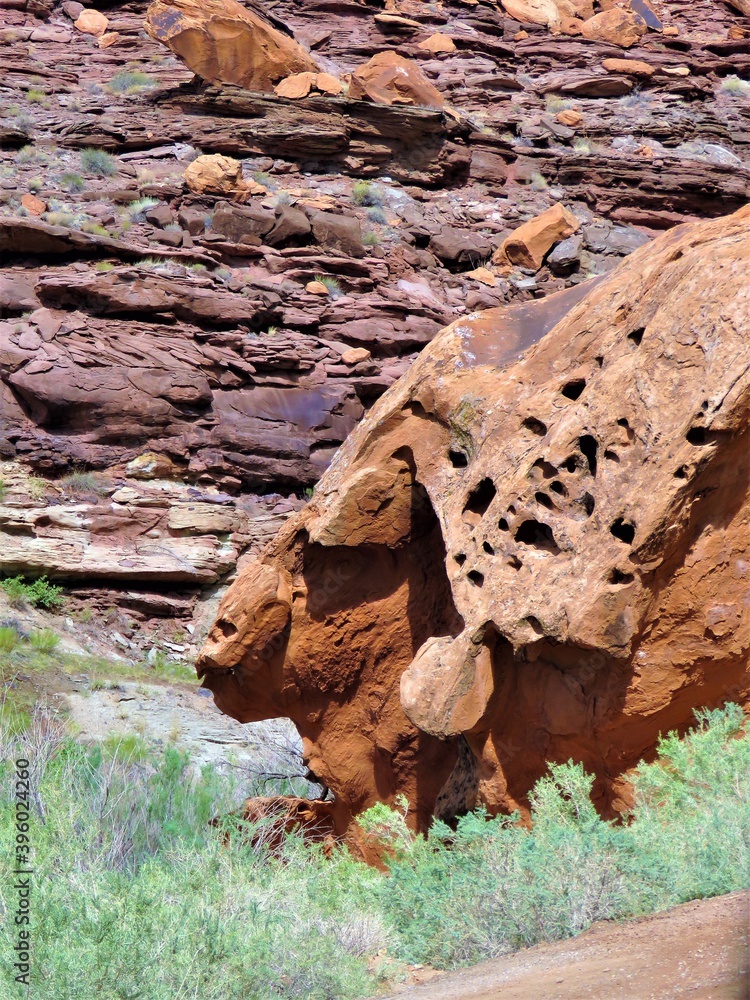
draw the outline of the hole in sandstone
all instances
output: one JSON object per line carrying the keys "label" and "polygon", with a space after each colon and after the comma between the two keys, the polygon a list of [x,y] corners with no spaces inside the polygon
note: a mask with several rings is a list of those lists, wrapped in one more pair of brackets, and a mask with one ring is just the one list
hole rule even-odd
{"label": "hole in sandstone", "polygon": [[226,620],[222,619],[216,623],[216,627],[221,633],[224,638],[230,638],[238,632],[237,627],[232,623]]}
{"label": "hole in sandstone", "polygon": [[627,522],[622,518],[617,518],[610,527],[611,534],[619,540],[627,544],[632,543],[635,535],[635,525]]}
{"label": "hole in sandstone", "polygon": [[544,635],[544,630],[541,624],[538,619],[534,616],[527,616],[525,620],[527,624],[531,627],[535,634],[540,635]]}
{"label": "hole in sandstone", "polygon": [[556,554],[560,551],[555,540],[552,530],[547,524],[531,519],[526,519],[519,527],[515,535],[515,540],[520,543],[526,544],[541,550]]}
{"label": "hole in sandstone", "polygon": [[517,571],[521,569],[523,564],[519,558],[515,555],[511,555],[507,561],[507,565],[516,570]]}
{"label": "hole in sandstone", "polygon": [[708,443],[708,437],[706,429],[701,427],[694,427],[689,430],[686,435],[686,438],[689,443],[693,445],[703,445]]}
{"label": "hole in sandstone", "polygon": [[536,501],[542,506],[549,510],[555,509],[552,501],[548,495],[542,492],[536,492],[535,497]]}
{"label": "hole in sandstone", "polygon": [[706,412],[709,408],[709,402],[706,400],[704,400],[701,405],[701,407],[702,411]]}
{"label": "hole in sandstone", "polygon": [[507,531],[509,530],[509,523],[505,518],[501,518],[498,523],[498,527],[500,530]]}
{"label": "hole in sandstone", "polygon": [[595,508],[595,499],[589,492],[585,492],[580,499],[580,503],[588,517],[592,515]]}
{"label": "hole in sandstone", "polygon": [[677,469],[674,473],[674,477],[680,479],[686,479],[688,474],[688,467],[684,465]]}
{"label": "hole in sandstone", "polygon": [[540,470],[544,478],[551,478],[557,475],[558,469],[546,460],[540,458],[533,463],[532,470]]}
{"label": "hole in sandstone", "polygon": [[578,460],[576,456],[570,456],[561,464],[561,468],[570,473],[574,473],[577,469],[579,465]]}
{"label": "hole in sandstone", "polygon": [[468,464],[468,458],[462,451],[451,449],[448,453],[450,462],[454,468],[465,468]]}
{"label": "hole in sandstone", "polygon": [[604,357],[602,356],[596,356],[594,360],[600,369],[603,365]]}
{"label": "hole in sandstone", "polygon": [[638,328],[630,333],[628,336],[628,340],[632,342],[633,345],[637,347],[640,346],[642,341],[645,330],[645,328]]}
{"label": "hole in sandstone", "polygon": [[526,417],[524,420],[522,425],[536,435],[543,436],[547,433],[547,426],[540,420],[534,417]]}
{"label": "hole in sandstone", "polygon": [[517,511],[514,505],[509,505],[508,509],[508,513],[512,515],[515,515]]}
{"label": "hole in sandstone", "polygon": [[[476,515],[469,520],[475,520],[482,517],[485,514],[496,494],[496,489],[494,484],[490,478],[485,478],[471,491],[464,507],[464,515]],[[468,520],[465,516],[463,520]]]}
{"label": "hole in sandstone", "polygon": [[586,380],[582,378],[578,378],[570,381],[563,386],[560,393],[567,398],[574,401],[580,397],[586,386]]}
{"label": "hole in sandstone", "polygon": [[604,453],[604,458],[615,463],[620,463],[620,459],[617,453],[611,449],[607,449]]}
{"label": "hole in sandstone", "polygon": [[467,579],[474,585],[478,587],[482,587],[484,582],[484,575],[476,570],[471,570],[467,575]]}
{"label": "hole in sandstone", "polygon": [[563,497],[568,496],[568,491],[564,484],[558,480],[556,480],[549,485],[549,490]]}
{"label": "hole in sandstone", "polygon": [[460,567],[464,564],[467,558],[465,553],[460,553],[454,556],[455,561]]}
{"label": "hole in sandstone", "polygon": [[495,550],[489,542],[485,541],[482,547],[485,552],[491,555],[495,555]]}
{"label": "hole in sandstone", "polygon": [[591,435],[584,435],[579,438],[579,448],[587,461],[591,475],[595,478],[597,470],[597,460],[598,444],[595,438]]}
{"label": "hole in sandstone", "polygon": [[609,573],[608,582],[613,585],[626,585],[634,581],[634,575],[630,573],[626,573],[616,568]]}

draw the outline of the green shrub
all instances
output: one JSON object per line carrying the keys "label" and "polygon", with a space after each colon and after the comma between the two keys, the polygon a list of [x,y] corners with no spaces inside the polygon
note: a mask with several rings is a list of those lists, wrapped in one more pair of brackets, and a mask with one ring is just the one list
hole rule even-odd
{"label": "green shrub", "polygon": [[132,221],[143,222],[145,218],[145,212],[159,203],[157,198],[142,198],[130,203],[127,209],[128,215]]}
{"label": "green shrub", "polygon": [[382,206],[382,197],[380,193],[370,182],[364,180],[360,180],[354,183],[352,191],[352,198],[355,204],[361,206]]}
{"label": "green shrub", "polygon": [[107,86],[109,90],[115,93],[124,93],[129,94],[138,93],[146,89],[152,88],[156,86],[156,81],[146,74],[141,71],[130,71],[122,70],[117,72]]}
{"label": "green shrub", "polygon": [[0,585],[7,594],[11,606],[17,607],[26,604],[51,610],[58,608],[63,602],[63,588],[49,582],[45,575],[27,583],[21,575],[0,581]]}
{"label": "green shrub", "polygon": [[334,278],[328,275],[315,275],[315,280],[324,286],[330,294],[332,298],[338,298],[343,294],[339,282]]}
{"label": "green shrub", "polygon": [[60,637],[55,632],[50,629],[45,628],[40,630],[33,630],[29,636],[29,641],[33,648],[40,652],[47,653],[52,652],[58,645],[60,641]]}
{"label": "green shrub", "polygon": [[366,216],[373,224],[387,224],[387,219],[381,208],[377,207],[372,207],[367,209]]}
{"label": "green shrub", "polygon": [[371,247],[379,245],[381,241],[379,236],[376,232],[372,231],[368,231],[363,235],[362,240],[363,245]]}
{"label": "green shrub", "polygon": [[81,175],[73,171],[69,171],[62,174],[60,178],[60,185],[63,190],[73,192],[79,192],[84,190],[86,186],[85,182]]}
{"label": "green shrub", "polygon": [[732,95],[745,96],[750,95],[750,82],[741,79],[734,75],[729,75],[721,82],[721,90]]}
{"label": "green shrub", "polygon": [[[517,825],[512,817],[489,818],[480,810],[461,819],[455,831],[437,822],[426,838],[413,836],[404,823],[405,808],[374,807],[361,818],[364,830],[391,845],[387,873],[356,863],[342,847],[324,853],[289,836],[276,853],[270,852],[268,824],[240,824],[229,815],[244,793],[235,778],[195,767],[174,747],[150,755],[139,737],[114,738],[88,748],[64,738],[47,722],[23,736],[21,746],[34,745],[33,808],[35,939],[31,995],[73,1000],[85,997],[224,1000],[328,999],[375,995],[380,989],[372,960],[384,946],[393,958],[446,968],[577,933],[595,920],[634,917],[690,899],[747,887],[750,870],[750,737],[737,706],[700,714],[698,728],[682,740],[671,734],[660,742],[657,761],[639,766],[635,776],[635,806],[629,824],[603,822],[590,802],[592,779],[576,764],[552,765],[548,776],[537,783],[532,798],[532,830]],[[0,843],[12,843],[14,817],[11,781],[0,780]],[[12,859],[0,852],[0,910],[13,912]],[[19,751],[4,720],[0,732],[0,770],[6,778]],[[25,996],[8,961],[0,966],[0,994],[12,1000]],[[12,955],[14,926],[0,922],[0,950]]]}
{"label": "green shrub", "polygon": [[46,95],[44,91],[36,88],[30,88],[27,92],[27,101],[30,103],[38,103],[40,104],[44,102]]}
{"label": "green shrub", "polygon": [[11,626],[0,626],[0,653],[9,653],[17,646],[20,640],[20,636],[15,628]]}
{"label": "green shrub", "polygon": [[5,482],[0,478],[0,502],[4,501],[7,489]]}
{"label": "green shrub", "polygon": [[116,160],[109,154],[103,150],[93,149],[84,149],[81,154],[81,161],[82,169],[97,176],[106,177],[116,175],[118,168]]}

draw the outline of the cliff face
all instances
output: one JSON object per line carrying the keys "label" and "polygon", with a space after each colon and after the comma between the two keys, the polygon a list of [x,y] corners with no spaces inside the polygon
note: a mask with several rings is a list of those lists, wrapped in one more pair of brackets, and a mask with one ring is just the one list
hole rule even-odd
{"label": "cliff face", "polygon": [[300,728],[311,769],[335,792],[340,830],[352,815],[376,801],[407,794],[416,826],[482,801],[493,811],[524,807],[527,793],[549,760],[579,759],[595,774],[598,802],[605,811],[624,807],[622,775],[653,748],[659,732],[689,724],[695,707],[748,698],[750,627],[750,291],[746,280],[750,251],[750,208],[723,219],[678,227],[639,250],[605,279],[534,302],[472,314],[444,329],[399,382],[381,398],[338,453],[307,508],[290,519],[259,561],[248,567],[227,592],[198,666],[221,709],[243,721],[288,714]]}

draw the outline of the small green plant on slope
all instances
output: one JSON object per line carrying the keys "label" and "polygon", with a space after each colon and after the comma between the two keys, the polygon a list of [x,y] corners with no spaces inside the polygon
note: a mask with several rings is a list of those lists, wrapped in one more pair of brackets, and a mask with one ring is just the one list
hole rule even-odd
{"label": "small green plant on slope", "polygon": [[729,75],[721,82],[721,90],[732,95],[742,96],[746,96],[750,95],[750,82],[741,79],[734,75]]}
{"label": "small green plant on slope", "polygon": [[81,154],[81,165],[83,170],[100,177],[109,177],[115,175],[118,169],[116,160],[109,154],[105,151],[96,149],[84,149]]}
{"label": "small green plant on slope", "polygon": [[29,641],[32,647],[38,651],[44,653],[50,653],[57,647],[60,641],[60,637],[55,632],[47,628],[39,630],[33,630],[29,636]]}
{"label": "small green plant on slope", "polygon": [[363,235],[362,240],[363,245],[366,246],[371,247],[379,245],[381,241],[380,236],[376,232],[372,231],[368,231]]}
{"label": "small green plant on slope", "polygon": [[145,221],[145,212],[149,209],[159,204],[158,199],[152,198],[142,198],[128,204],[127,212],[131,220],[137,222],[141,222]]}
{"label": "small green plant on slope", "polygon": [[315,275],[315,280],[324,286],[328,291],[332,298],[338,298],[343,294],[339,282],[334,278],[328,275]]}
{"label": "small green plant on slope", "polygon": [[144,90],[153,88],[157,85],[155,80],[141,71],[133,71],[121,70],[116,73],[107,85],[107,89],[115,93],[124,94],[133,94],[141,92]]}
{"label": "small green plant on slope", "polygon": [[21,575],[1,580],[0,585],[8,597],[11,606],[18,607],[26,604],[51,610],[58,608],[63,602],[63,588],[49,582],[46,576],[40,577],[28,583]]}
{"label": "small green plant on slope", "polygon": [[60,178],[60,187],[64,190],[70,192],[80,192],[84,190],[86,186],[85,180],[77,172],[69,171],[62,174]]}
{"label": "small green plant on slope", "polygon": [[15,649],[20,640],[19,632],[12,626],[9,625],[5,626],[0,626],[0,653],[8,653]]}
{"label": "small green plant on slope", "polygon": [[378,190],[369,182],[364,180],[360,180],[354,183],[352,191],[352,199],[357,206],[369,206],[378,207],[382,206],[382,196]]}

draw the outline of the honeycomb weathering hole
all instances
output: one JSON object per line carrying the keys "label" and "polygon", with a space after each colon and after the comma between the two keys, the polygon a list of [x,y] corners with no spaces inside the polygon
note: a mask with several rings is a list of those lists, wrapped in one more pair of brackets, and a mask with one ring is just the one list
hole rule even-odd
{"label": "honeycomb weathering hole", "polygon": [[631,544],[635,536],[635,525],[627,522],[622,518],[617,518],[610,527],[611,534],[619,540],[627,544]]}
{"label": "honeycomb weathering hole", "polygon": [[628,336],[628,340],[632,342],[633,345],[637,347],[641,344],[645,330],[645,328],[640,328],[631,332]]}
{"label": "honeycomb weathering hole", "polygon": [[450,462],[454,468],[465,468],[468,464],[468,458],[465,453],[457,449],[451,449],[448,454]]}
{"label": "honeycomb weathering hole", "polygon": [[544,523],[531,519],[526,519],[519,527],[515,535],[515,541],[555,554],[560,551],[551,528]]}
{"label": "honeycomb weathering hole", "polygon": [[536,435],[543,436],[547,434],[547,427],[545,423],[534,417],[528,417],[523,420],[522,425]]}
{"label": "honeycomb weathering hole", "polygon": [[586,386],[586,380],[582,378],[578,378],[569,381],[561,388],[561,394],[567,398],[574,401],[580,397]]}
{"label": "honeycomb weathering hole", "polygon": [[223,638],[228,639],[235,635],[238,630],[234,624],[224,619],[220,619],[216,624],[216,628],[220,633]]}
{"label": "honeycomb weathering hole", "polygon": [[483,586],[484,580],[484,575],[478,571],[472,569],[467,575],[467,579],[474,585],[478,587]]}
{"label": "honeycomb weathering hole", "polygon": [[592,435],[582,435],[579,439],[579,447],[588,464],[591,475],[595,478],[597,471],[597,461],[598,443]]}
{"label": "honeycomb weathering hole", "polygon": [[489,478],[485,478],[471,491],[464,507],[464,513],[468,512],[476,515],[483,516],[486,512],[495,496],[497,491],[493,481]]}

